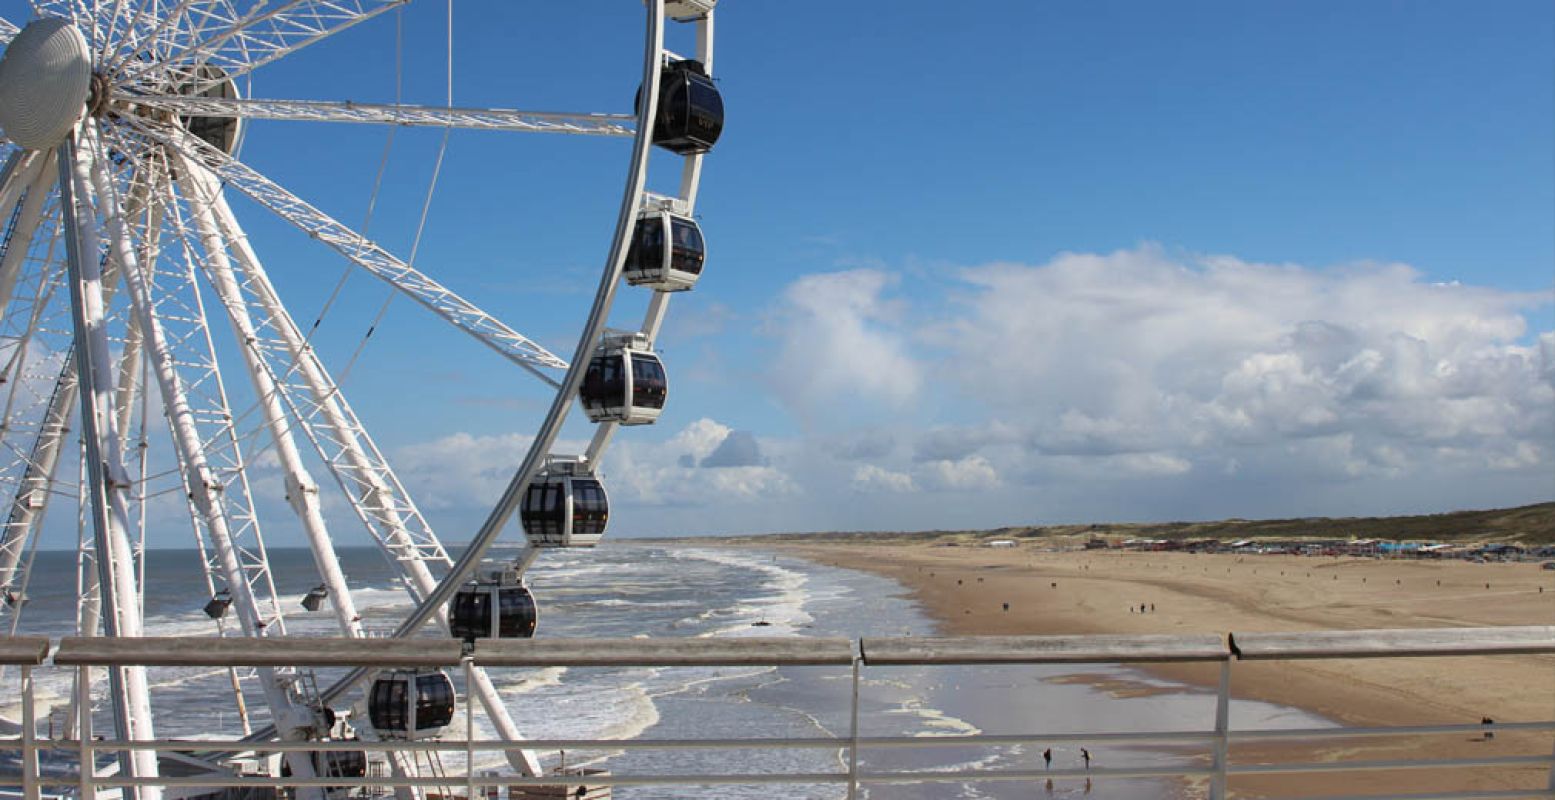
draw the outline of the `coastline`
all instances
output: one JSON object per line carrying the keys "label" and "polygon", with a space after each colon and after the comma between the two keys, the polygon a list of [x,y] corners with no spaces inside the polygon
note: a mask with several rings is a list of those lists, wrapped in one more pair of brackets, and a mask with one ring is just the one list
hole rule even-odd
{"label": "coastline", "polygon": [[[1549,624],[1555,621],[1555,575],[1535,565],[1042,549],[1029,543],[1017,548],[948,546],[941,542],[874,544],[787,541],[738,545],[802,557],[818,563],[877,574],[900,582],[948,635],[1164,633]],[[1555,657],[1506,657],[1263,662],[1237,665],[1232,688],[1234,697],[1288,706],[1352,726],[1475,723],[1485,716],[1507,722],[1555,718]],[[1237,778],[1231,787],[1248,797],[1300,794],[1544,788],[1548,768],[1423,770]],[[1550,754],[1550,735],[1503,733],[1490,742],[1449,737],[1350,739],[1315,745],[1241,745],[1232,747],[1233,763],[1393,759]],[[1207,665],[1150,665],[1143,669],[1154,676],[1197,687],[1214,687],[1218,671]]]}

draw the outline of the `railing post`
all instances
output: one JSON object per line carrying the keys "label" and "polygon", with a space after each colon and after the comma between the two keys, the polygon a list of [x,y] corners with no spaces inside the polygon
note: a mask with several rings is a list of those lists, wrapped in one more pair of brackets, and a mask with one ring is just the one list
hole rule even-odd
{"label": "railing post", "polygon": [[474,762],[474,716],[475,710],[473,688],[473,657],[467,651],[461,659],[465,686],[465,708],[466,724],[465,728],[466,772],[466,787],[468,800],[476,800]]}
{"label": "railing post", "polygon": [[76,726],[77,730],[79,750],[79,800],[95,800],[95,754],[92,743],[90,666],[83,665],[78,669],[76,705],[78,717]]}
{"label": "railing post", "polygon": [[1214,773],[1211,779],[1209,800],[1224,800],[1226,794],[1229,729],[1230,675],[1231,665],[1230,656],[1221,659],[1216,706],[1214,751],[1213,762]]}
{"label": "railing post", "polygon": [[22,751],[23,791],[24,800],[39,800],[38,769],[34,696],[34,685],[31,667],[23,664],[20,668],[20,684],[22,708]]}
{"label": "railing post", "polygon": [[1548,788],[1552,795],[1555,795],[1555,763],[1552,763],[1550,770],[1550,774],[1548,784]]}
{"label": "railing post", "polygon": [[855,657],[852,664],[851,712],[849,756],[849,772],[847,796],[848,800],[855,800],[857,794],[858,776],[858,752],[860,732],[859,728],[860,706],[860,673],[861,659]]}

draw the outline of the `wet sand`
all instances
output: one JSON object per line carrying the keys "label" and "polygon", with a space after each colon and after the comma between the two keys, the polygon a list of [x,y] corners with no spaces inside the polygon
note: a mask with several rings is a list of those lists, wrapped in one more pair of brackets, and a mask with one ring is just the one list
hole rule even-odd
{"label": "wet sand", "polygon": [[[821,541],[758,545],[829,564],[887,575],[907,586],[947,634],[1213,633],[1298,630],[1555,624],[1555,571],[1543,571],[1535,564],[1485,564],[1320,557],[1043,550],[1027,543],[1017,548]],[[1232,668],[1234,695],[1296,707],[1353,726],[1478,723],[1485,715],[1501,722],[1555,720],[1555,656],[1512,656],[1493,658],[1431,658],[1239,663]],[[1547,766],[1240,777],[1231,786],[1237,796],[1269,796],[1542,789],[1550,778]],[[1320,745],[1234,745],[1232,763],[1551,755],[1555,736],[1547,732],[1517,734],[1504,732],[1488,742],[1478,735],[1346,740]],[[1148,668],[1157,676],[1213,687],[1219,672],[1205,665],[1162,665]]]}

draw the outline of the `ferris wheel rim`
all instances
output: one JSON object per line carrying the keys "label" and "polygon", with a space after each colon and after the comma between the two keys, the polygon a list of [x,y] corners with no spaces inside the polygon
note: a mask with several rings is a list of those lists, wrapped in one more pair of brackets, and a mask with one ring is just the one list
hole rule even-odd
{"label": "ferris wheel rim", "polygon": [[[487,109],[444,109],[442,124],[448,127],[447,115],[456,111],[472,116],[500,112],[512,130],[526,130],[549,123],[564,125],[594,124],[600,127],[593,131],[562,130],[565,134],[582,132],[616,136],[632,135],[634,142],[632,164],[605,270],[590,315],[571,362],[545,365],[566,370],[566,379],[558,386],[552,409],[541,429],[548,435],[536,437],[517,474],[483,529],[492,528],[479,547],[471,547],[413,613],[414,623],[408,618],[396,635],[407,635],[433,616],[478,564],[481,556],[512,516],[520,496],[546,457],[573,402],[589,355],[602,332],[620,277],[634,222],[644,202],[648,155],[653,145],[654,114],[659,98],[658,75],[667,53],[663,46],[666,0],[650,0],[646,3],[648,20],[642,84],[650,102],[644,103],[630,128],[622,124],[624,115],[572,115],[554,112],[528,112]],[[700,180],[701,153],[686,158],[678,199],[688,214],[693,210]],[[653,341],[667,311],[668,291],[655,291],[640,332]],[[707,12],[698,19],[698,57],[711,68],[712,18],[710,2]],[[93,21],[87,36],[95,49],[108,54],[119,19],[116,13],[104,30]],[[597,465],[615,430],[615,423],[604,423],[591,441],[586,456],[588,463]],[[0,186],[21,185],[10,177],[13,168],[32,167],[33,154],[17,147],[0,179]],[[118,142],[118,132],[108,127],[108,119],[125,119],[110,112],[100,122],[92,118],[83,121],[81,130],[90,137],[100,130],[102,137]],[[394,107],[366,107],[366,111],[376,114],[428,114],[432,111]],[[16,27],[0,19],[0,45],[16,34]],[[62,171],[80,164],[68,165],[51,153],[46,153],[37,171],[46,172],[49,159],[59,160]],[[185,163],[186,172],[204,171],[205,164],[196,158]],[[174,111],[179,101],[162,96],[162,111]],[[149,70],[144,66],[118,83],[122,87]],[[186,193],[178,192],[171,204],[176,209],[179,201],[193,204]],[[65,3],[46,1],[33,3],[36,11]],[[532,547],[520,565],[526,568],[538,552]],[[387,0],[379,11],[404,4],[407,0]],[[175,145],[173,158],[188,158],[189,153]],[[240,228],[234,220],[238,243],[247,245]],[[217,100],[206,99],[206,109],[220,104]],[[141,125],[140,133],[154,132],[154,127]],[[143,580],[131,582],[144,593]],[[148,99],[142,105],[154,107],[157,100]],[[133,56],[126,54],[117,63],[121,64]],[[291,2],[279,7],[283,10],[298,3]],[[339,114],[338,105],[327,112]],[[182,6],[190,5],[193,0],[184,0]],[[352,119],[343,121],[381,121]],[[185,109],[198,107],[187,103]]]}

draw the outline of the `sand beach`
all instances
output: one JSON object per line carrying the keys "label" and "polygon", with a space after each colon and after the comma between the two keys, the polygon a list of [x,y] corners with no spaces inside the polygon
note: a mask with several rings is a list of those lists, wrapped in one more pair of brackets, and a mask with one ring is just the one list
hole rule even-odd
{"label": "sand beach", "polygon": [[[1059,549],[1038,541],[997,549],[950,539],[856,543],[835,537],[758,545],[827,564],[873,572],[901,582],[949,634],[1213,633],[1298,630],[1555,624],[1555,572],[1531,563],[1479,563],[1269,555],[1202,554]],[[1506,722],[1555,719],[1555,657],[1512,656],[1493,658],[1428,658],[1244,663],[1234,668],[1234,695],[1291,706],[1352,726],[1478,723],[1484,716]],[[1549,774],[1546,768],[1493,769],[1423,770],[1239,778],[1232,786],[1238,796],[1296,796],[1308,794],[1382,794],[1470,789],[1544,789]],[[1233,748],[1233,763],[1528,755],[1549,755],[1555,738],[1543,732],[1497,736],[1355,739],[1324,745],[1242,745]],[[1214,685],[1215,669],[1188,665],[1149,667],[1156,675],[1192,684]]]}

